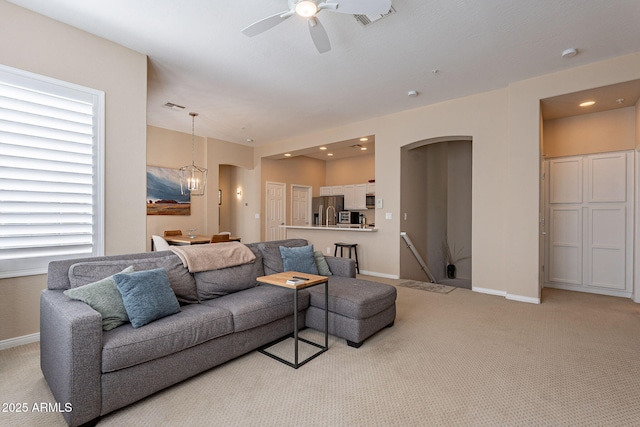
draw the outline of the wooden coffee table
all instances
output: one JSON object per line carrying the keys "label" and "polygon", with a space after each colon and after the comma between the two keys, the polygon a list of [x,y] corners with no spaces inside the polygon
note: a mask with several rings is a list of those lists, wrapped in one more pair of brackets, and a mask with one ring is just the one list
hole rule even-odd
{"label": "wooden coffee table", "polygon": [[[261,283],[279,286],[285,288],[292,289],[294,293],[293,307],[294,317],[294,326],[293,335],[288,335],[270,343],[258,349],[258,351],[287,365],[296,369],[328,350],[328,277],[291,271],[271,275],[258,277],[256,280]],[[324,346],[298,336],[298,290],[325,283],[325,319]],[[266,349],[274,345],[291,337],[294,339],[294,362],[292,363],[280,357],[266,351]],[[301,362],[298,359],[298,342],[301,341],[311,345],[321,349]],[[296,278],[294,277],[305,278],[302,283],[296,284],[288,284],[287,281]]]}

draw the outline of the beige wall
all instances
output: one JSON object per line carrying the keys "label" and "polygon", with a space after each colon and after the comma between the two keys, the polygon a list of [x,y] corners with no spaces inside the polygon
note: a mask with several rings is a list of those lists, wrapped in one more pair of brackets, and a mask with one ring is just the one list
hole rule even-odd
{"label": "beige wall", "polygon": [[[263,180],[270,172],[263,173],[262,157],[372,134],[376,136],[375,172],[377,197],[383,199],[384,208],[375,210],[378,232],[363,235],[368,268],[383,275],[399,275],[400,233],[400,147],[418,141],[445,136],[464,135],[473,137],[472,233],[473,289],[527,301],[538,301],[540,294],[539,231],[540,99],[640,78],[640,52],[514,83],[504,88],[285,140],[268,146],[252,148],[208,138],[204,152],[207,168],[217,171],[220,164],[239,165],[237,180],[244,187],[238,227],[245,243],[261,239]],[[4,39],[0,47],[0,63],[86,86],[106,92],[106,254],[142,251],[148,244],[146,206],[146,58],[140,54],[0,0],[0,25]],[[38,294],[45,286],[45,276],[0,280],[0,340],[38,332]],[[212,173],[198,229],[217,233],[218,220],[217,203],[218,174]],[[153,161],[168,167],[186,164],[183,160],[158,157]],[[329,242],[332,238],[309,235],[310,240]],[[181,144],[177,152],[191,154]],[[637,142],[640,146],[640,131],[636,125]]]}
{"label": "beige wall", "polygon": [[636,107],[629,107],[615,110],[551,120],[545,120],[543,126],[543,134],[544,138],[543,151],[544,156],[548,158],[554,157],[617,151],[630,150],[635,148],[636,130]]}
{"label": "beige wall", "polygon": [[[319,187],[325,184],[326,177],[325,172],[326,168],[325,161],[303,156],[286,159],[279,160],[269,159],[262,159],[261,164],[261,180],[257,185],[261,190],[261,199],[262,213],[261,217],[265,219],[265,204],[264,195],[266,186],[266,182],[286,183],[286,223],[291,225],[291,185],[312,186],[312,196],[319,196]],[[260,240],[264,240],[264,230],[261,230]]]}
{"label": "beige wall", "polygon": [[[617,58],[515,83],[503,89],[467,97],[286,140],[266,147],[256,147],[255,158],[348,139],[363,134],[376,134],[376,193],[384,202],[384,209],[376,209],[376,224],[380,231],[368,241],[378,249],[370,256],[378,272],[393,276],[399,274],[400,230],[400,147],[420,140],[455,135],[467,135],[473,138],[472,205],[472,277],[475,290],[492,293],[523,301],[538,302],[540,296],[539,229],[540,100],[544,98],[640,78],[640,53]],[[391,219],[384,219],[387,213],[391,214]]]}
{"label": "beige wall", "polygon": [[358,184],[365,183],[372,179],[375,179],[375,154],[358,156],[341,159],[326,161],[326,179],[324,185],[330,186],[333,185]]}
{"label": "beige wall", "polygon": [[[145,211],[146,117],[146,81],[147,64],[145,56],[123,47],[0,0],[0,25],[3,40],[0,44],[0,63],[9,66],[99,90],[105,91],[106,112],[105,207],[105,254],[111,254],[141,251],[145,249]],[[39,332],[39,292],[46,287],[46,275],[0,280],[0,340],[32,334]]]}
{"label": "beige wall", "polygon": [[[237,144],[196,135],[194,141],[196,165],[208,168],[206,195],[202,196],[193,196],[191,200],[191,216],[146,216],[147,226],[147,250],[150,250],[150,242],[152,233],[162,235],[165,229],[179,229],[185,232],[189,229],[197,228],[196,233],[204,235],[215,234],[221,231],[232,231],[246,241],[256,241],[257,239],[253,233],[249,236],[245,234],[256,220],[251,218],[248,211],[251,192],[247,190],[245,173],[234,168],[253,169],[253,148]],[[147,126],[147,165],[177,169],[191,163],[191,134],[151,126]],[[220,186],[220,169],[228,180],[224,185],[229,187],[223,191],[223,202],[228,213],[238,223],[232,224],[231,220],[225,225],[235,228],[231,230],[221,230],[219,224],[218,190]],[[236,187],[242,189],[242,196],[239,200],[235,194]],[[251,206],[251,212],[259,213],[257,203]],[[190,119],[185,113],[185,121]]]}
{"label": "beige wall", "polygon": [[[178,169],[182,166],[191,164],[191,134],[177,132],[151,126],[147,126],[147,141],[146,164],[150,166]],[[146,250],[150,250],[151,235],[155,234],[163,236],[164,230],[174,230],[178,229],[185,233],[190,229],[197,228],[196,234],[207,234],[205,216],[205,196],[191,196],[191,214],[187,216],[175,215],[152,215],[146,216],[146,223],[147,243]],[[195,164],[199,166],[205,166],[205,144],[206,138],[195,136],[194,141]],[[208,170],[207,194],[211,189],[211,177],[218,174],[216,170]],[[191,120],[189,116],[185,113],[185,121]]]}

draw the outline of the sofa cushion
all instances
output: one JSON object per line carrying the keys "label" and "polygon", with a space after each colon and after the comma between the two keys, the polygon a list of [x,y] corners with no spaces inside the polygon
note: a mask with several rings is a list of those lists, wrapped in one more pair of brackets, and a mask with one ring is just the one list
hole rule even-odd
{"label": "sofa cushion", "polygon": [[183,265],[179,257],[175,256],[168,256],[159,263],[159,267],[164,268],[167,272],[170,284],[179,302],[187,304],[199,302],[195,278]]}
{"label": "sofa cushion", "polygon": [[201,306],[199,303],[182,307],[181,312],[171,316],[160,319],[147,325],[143,328],[134,329],[129,323],[103,334],[102,369],[103,373],[114,371],[163,357],[233,332],[233,320],[230,312],[222,308]]}
{"label": "sofa cushion", "polygon": [[69,267],[69,280],[72,288],[94,282],[108,276],[113,275],[118,273],[128,266],[133,266],[135,271],[143,271],[162,267],[166,269],[173,290],[179,300],[184,303],[193,303],[198,301],[195,281],[187,269],[183,267],[179,258],[174,253],[166,256],[134,259],[89,261],[76,263]]}
{"label": "sofa cushion", "polygon": [[289,239],[287,240],[275,241],[259,243],[258,247],[263,257],[264,271],[265,275],[269,275],[283,272],[284,268],[282,258],[279,247],[281,246],[290,247],[298,247],[305,246],[308,244],[306,240],[302,239]]}
{"label": "sofa cushion", "polygon": [[170,286],[167,272],[162,268],[129,273],[120,273],[113,276],[118,289],[122,295],[123,302],[132,326],[138,328],[159,319],[176,313],[180,311],[180,306],[176,297]]}
{"label": "sofa cushion", "polygon": [[328,276],[332,275],[332,273],[326,260],[323,253],[320,251],[314,251],[314,256],[316,264],[318,270],[318,274],[324,276]]}
{"label": "sofa cushion", "polygon": [[[366,319],[379,313],[395,303],[397,292],[395,287],[387,284],[365,280],[342,277],[333,275],[329,279],[329,283],[328,287],[329,291],[329,311],[354,319]],[[310,302],[311,306],[324,309],[325,305],[324,291],[324,287],[320,286],[308,288],[310,295]]]}
{"label": "sofa cushion", "polygon": [[[107,331],[117,327],[129,321],[122,297],[112,275],[95,282],[63,291],[65,295],[72,299],[82,301],[89,305],[101,315],[102,319],[102,330]],[[133,266],[129,266],[119,273],[123,274],[134,272]]]}
{"label": "sofa cushion", "polygon": [[284,271],[294,271],[311,274],[318,275],[318,270],[314,255],[313,244],[300,247],[291,247],[280,246],[279,248],[282,258]]}
{"label": "sofa cushion", "polygon": [[[204,306],[225,308],[233,314],[234,333],[250,329],[293,315],[293,290],[270,285],[261,285],[256,287],[215,299],[201,302]],[[309,305],[309,293],[304,289],[298,293],[298,311],[305,310]]]}
{"label": "sofa cushion", "polygon": [[261,252],[254,246],[248,246],[252,251],[256,257],[252,262],[232,267],[194,273],[197,293],[200,300],[206,300],[215,298],[257,286],[256,278],[264,275],[264,272]]}

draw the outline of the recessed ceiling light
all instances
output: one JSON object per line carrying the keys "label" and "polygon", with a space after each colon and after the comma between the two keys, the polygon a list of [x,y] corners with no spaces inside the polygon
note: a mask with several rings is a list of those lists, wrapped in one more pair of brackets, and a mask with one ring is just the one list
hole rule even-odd
{"label": "recessed ceiling light", "polygon": [[284,156],[286,157],[290,157],[293,155],[289,153],[285,153]]}
{"label": "recessed ceiling light", "polygon": [[248,138],[247,137],[246,142],[250,143],[254,141],[252,138]]}
{"label": "recessed ceiling light", "polygon": [[333,153],[328,153],[327,156],[333,156]]}
{"label": "recessed ceiling light", "polygon": [[327,150],[327,147],[323,146],[319,147],[320,150]]}
{"label": "recessed ceiling light", "polygon": [[368,139],[367,137],[363,137],[359,139],[361,142],[365,142],[369,140]]}
{"label": "recessed ceiling light", "polygon": [[567,48],[569,49],[565,49],[562,53],[562,57],[565,58],[570,58],[575,56],[578,54],[578,50],[575,48]]}
{"label": "recessed ceiling light", "polygon": [[579,104],[580,107],[588,107],[593,105],[597,102],[593,101],[586,101]]}
{"label": "recessed ceiling light", "polygon": [[418,96],[418,92],[415,90],[411,90],[406,94],[410,97],[416,97]]}
{"label": "recessed ceiling light", "polygon": [[614,101],[618,104],[622,104],[625,100],[624,98],[619,98]]}
{"label": "recessed ceiling light", "polygon": [[360,150],[362,151],[366,151],[367,149],[367,147],[361,147]]}

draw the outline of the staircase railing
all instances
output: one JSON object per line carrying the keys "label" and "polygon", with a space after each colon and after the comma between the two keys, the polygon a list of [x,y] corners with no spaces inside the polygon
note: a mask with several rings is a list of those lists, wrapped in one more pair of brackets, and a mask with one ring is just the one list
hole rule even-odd
{"label": "staircase railing", "polygon": [[428,267],[426,263],[422,258],[419,253],[416,249],[407,233],[403,231],[403,232],[399,233],[413,254],[423,270],[429,279],[430,283],[437,283],[435,277],[432,273]]}

